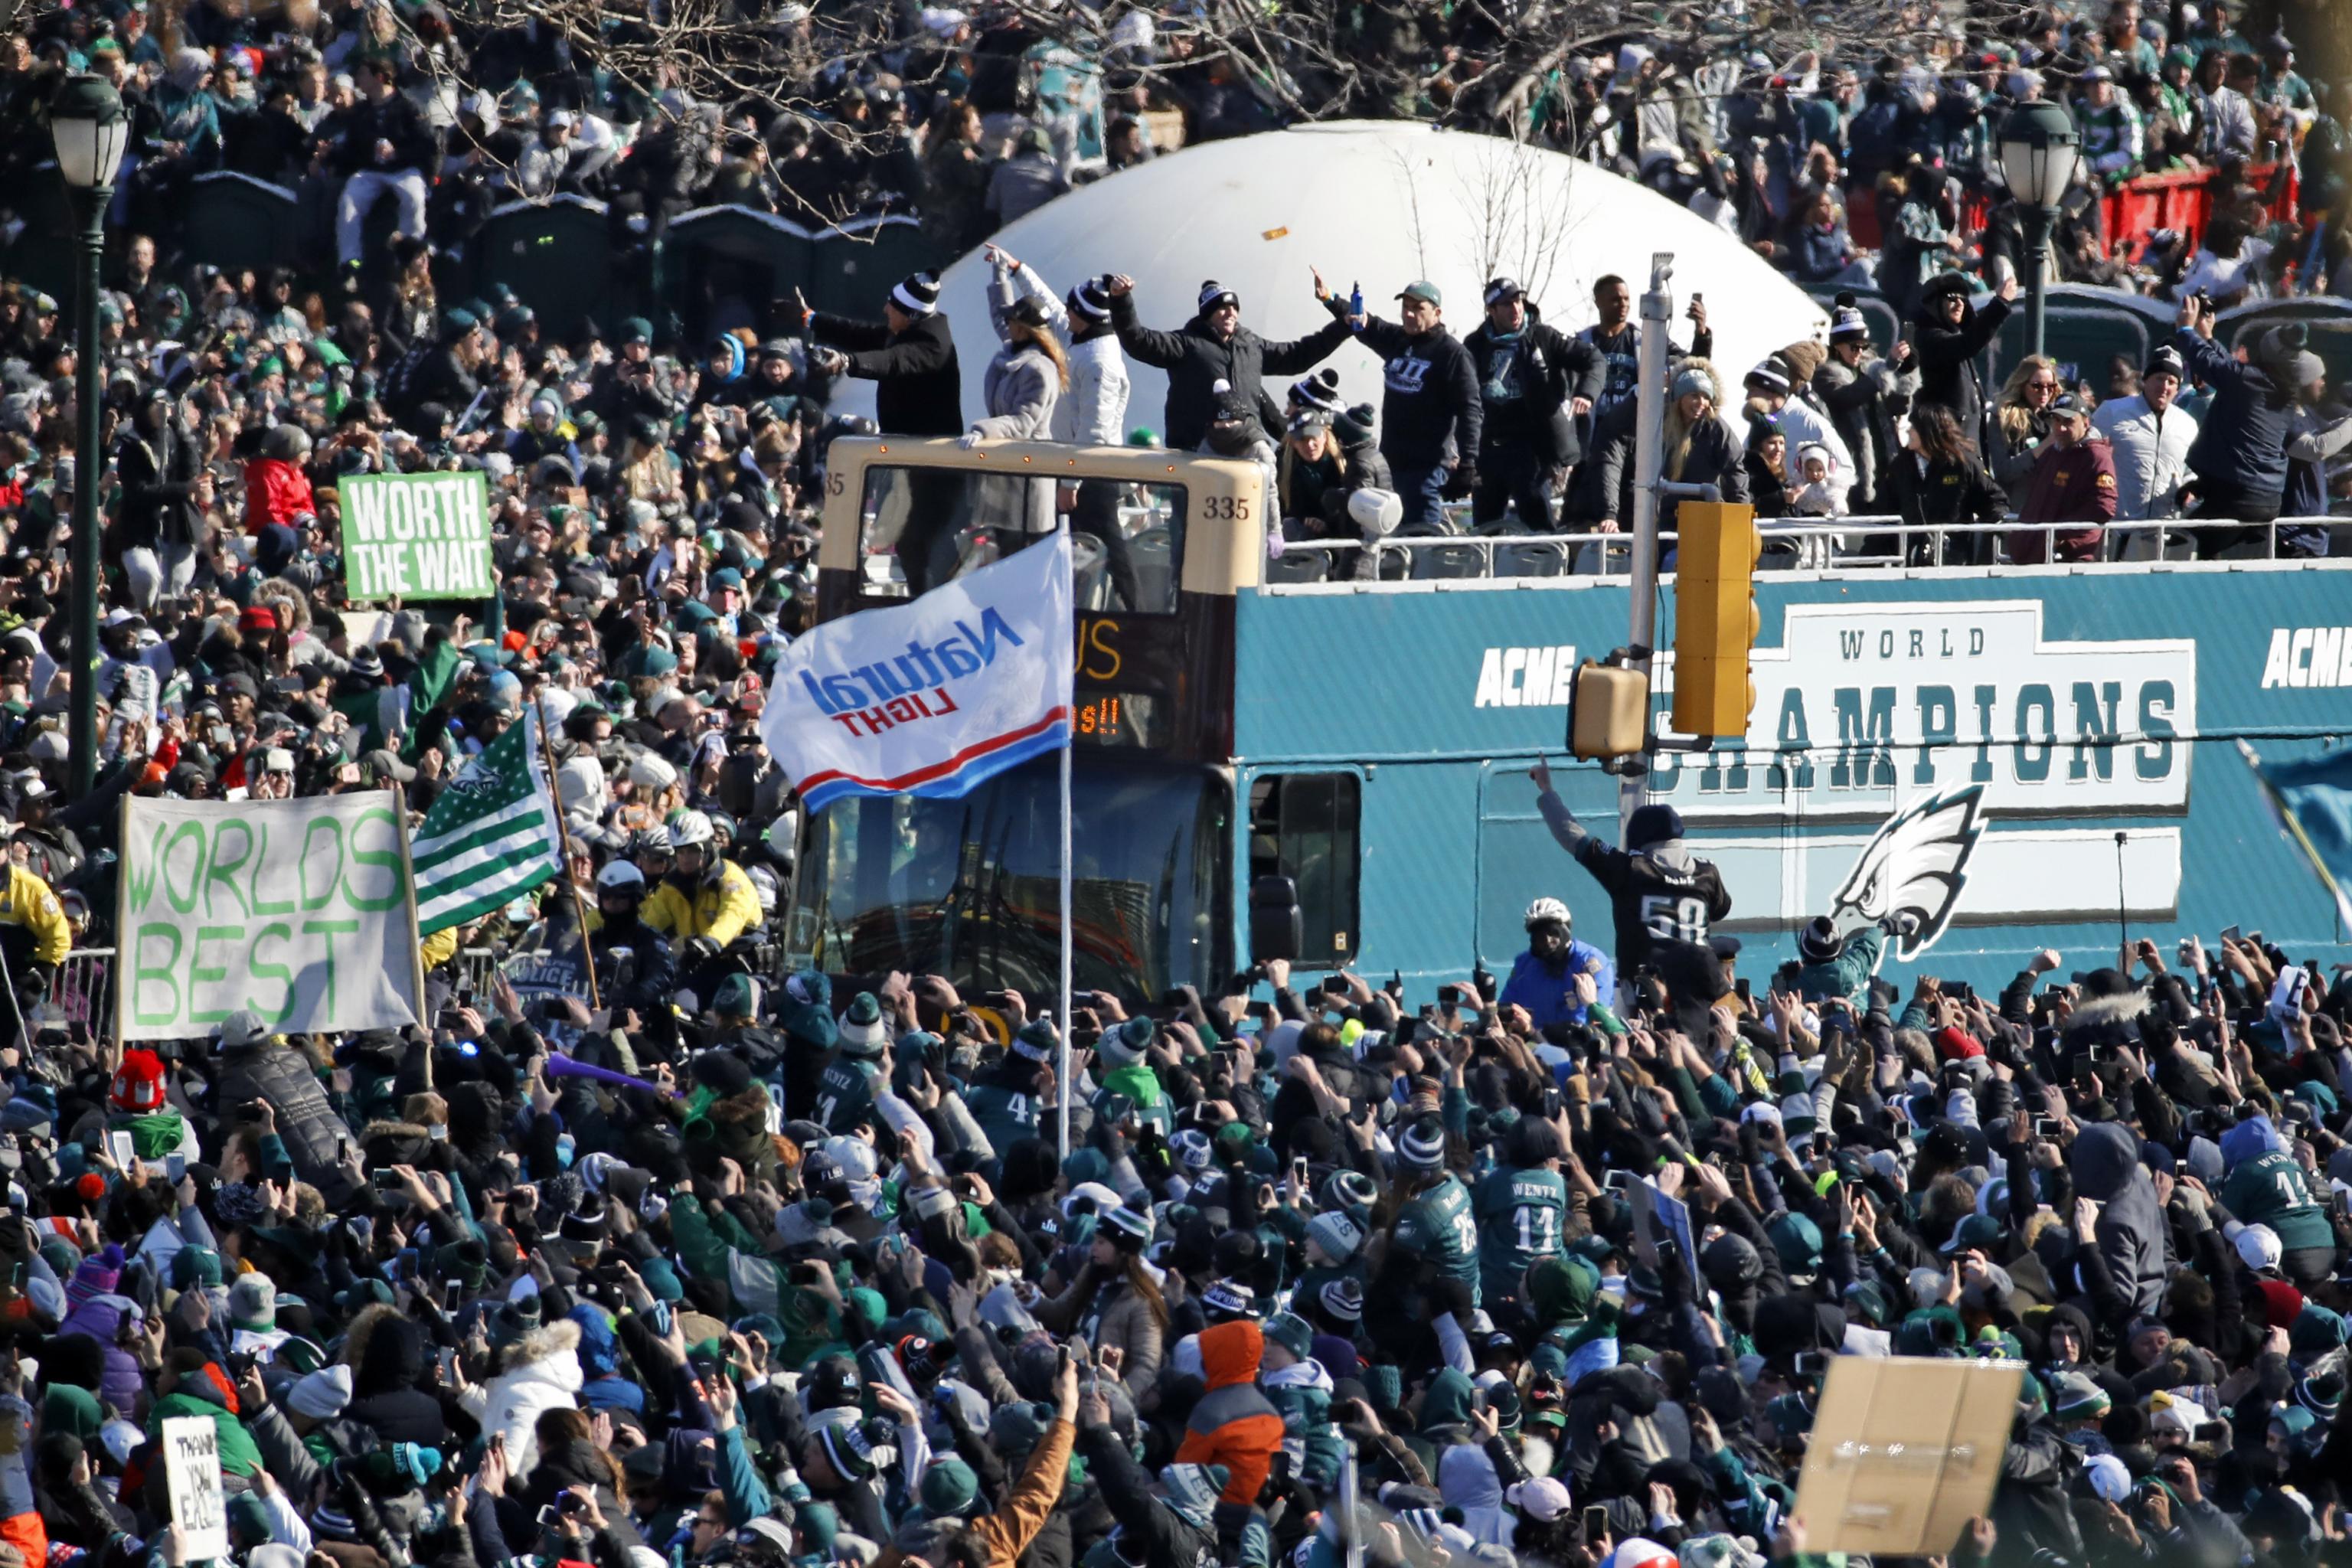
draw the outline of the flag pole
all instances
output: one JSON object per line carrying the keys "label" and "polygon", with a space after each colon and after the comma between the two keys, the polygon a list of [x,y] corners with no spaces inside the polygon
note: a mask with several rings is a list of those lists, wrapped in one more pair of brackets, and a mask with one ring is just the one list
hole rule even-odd
{"label": "flag pole", "polygon": [[571,848],[565,815],[557,780],[557,769],[544,711],[543,697],[534,692],[534,705],[539,721],[541,748],[558,835],[563,880],[570,889],[575,910],[575,923],[588,984],[592,1011],[602,1009],[586,920],[586,906],[581,889],[572,875]]}
{"label": "flag pole", "polygon": [[[1070,1152],[1071,1078],[1070,1060],[1074,1020],[1073,963],[1073,758],[1076,731],[1075,719],[1074,663],[1071,687],[1063,689],[1066,734],[1059,759],[1060,828],[1059,917],[1059,982],[1062,1020],[1056,1071],[1058,1108],[1058,1148],[1060,1156],[1066,1160]],[[1073,542],[1066,524],[1063,533],[1066,570],[1064,587],[1073,649],[1076,639],[1075,573]]]}
{"label": "flag pole", "polygon": [[[422,1023],[425,993],[422,947],[423,938],[420,928],[408,816],[408,804],[404,791],[396,780],[386,779],[384,787],[390,797],[401,847],[403,875],[407,885],[412,932],[411,967],[416,1011]],[[423,1060],[423,1087],[426,1092],[434,1092],[434,1045],[428,1033]]]}

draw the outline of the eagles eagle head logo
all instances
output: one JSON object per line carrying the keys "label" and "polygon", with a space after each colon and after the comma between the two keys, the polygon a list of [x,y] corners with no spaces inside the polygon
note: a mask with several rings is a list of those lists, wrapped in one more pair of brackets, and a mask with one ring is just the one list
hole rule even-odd
{"label": "eagles eagle head logo", "polygon": [[1985,827],[1981,784],[1972,784],[1916,799],[1884,824],[1863,851],[1832,900],[1830,919],[1843,931],[1895,919],[1907,912],[1916,917],[1916,930],[1892,939],[1893,955],[1906,963],[1929,948],[1948,926],[1967,880],[1966,867]]}

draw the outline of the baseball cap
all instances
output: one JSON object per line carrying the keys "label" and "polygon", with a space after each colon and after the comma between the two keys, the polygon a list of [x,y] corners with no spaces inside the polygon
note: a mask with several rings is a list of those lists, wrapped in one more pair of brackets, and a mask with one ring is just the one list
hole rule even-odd
{"label": "baseball cap", "polygon": [[1413,299],[1442,308],[1443,300],[1442,293],[1436,285],[1427,280],[1416,280],[1407,285],[1395,298],[1402,300]]}

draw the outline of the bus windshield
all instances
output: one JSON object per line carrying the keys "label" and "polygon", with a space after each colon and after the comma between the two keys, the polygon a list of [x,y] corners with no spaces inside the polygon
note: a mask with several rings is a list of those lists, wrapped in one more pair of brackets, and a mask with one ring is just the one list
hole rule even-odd
{"label": "bus windshield", "polygon": [[918,581],[932,586],[1026,547],[1066,521],[1074,537],[1074,573],[1079,609],[1163,614],[1174,611],[1185,536],[1186,490],[1180,483],[1126,483],[1097,478],[1073,483],[1024,474],[968,472],[876,463],[867,467],[858,511],[862,592],[878,596],[907,595]]}
{"label": "bus windshield", "polygon": [[[794,898],[792,948],[828,972],[858,975],[940,973],[968,994],[1011,987],[1034,999],[1058,992],[1059,759],[1046,756],[997,776],[961,798],[872,797],[839,800],[811,822]],[[1231,788],[1221,772],[1081,756],[1074,776],[1074,986],[1155,1003],[1171,987],[1189,983],[1207,992],[1232,973],[1227,866]]]}

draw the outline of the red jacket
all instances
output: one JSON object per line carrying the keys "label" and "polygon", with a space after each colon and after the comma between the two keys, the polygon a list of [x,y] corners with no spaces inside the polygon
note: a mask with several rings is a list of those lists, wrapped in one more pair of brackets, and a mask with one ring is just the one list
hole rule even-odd
{"label": "red jacket", "polygon": [[[2055,531],[2056,559],[2063,561],[2092,561],[2099,557],[2104,523],[2114,519],[2117,503],[2117,488],[2112,449],[2105,439],[2090,437],[2063,449],[2053,443],[2045,445],[2034,461],[2019,510],[2020,524],[2073,523],[2091,525]],[[2021,528],[2008,537],[2011,560],[2027,564],[2044,563],[2046,535],[2042,528]]]}
{"label": "red jacket", "polygon": [[258,458],[248,461],[244,471],[246,492],[245,530],[249,534],[257,533],[266,524],[294,524],[296,518],[315,514],[315,500],[309,480],[299,467],[278,458]]}
{"label": "red jacket", "polygon": [[1255,1385],[1263,1351],[1262,1331],[1255,1322],[1242,1321],[1208,1327],[1198,1337],[1207,1391],[1192,1409],[1175,1462],[1224,1465],[1229,1477],[1221,1501],[1245,1506],[1254,1505],[1284,1439],[1284,1419]]}

